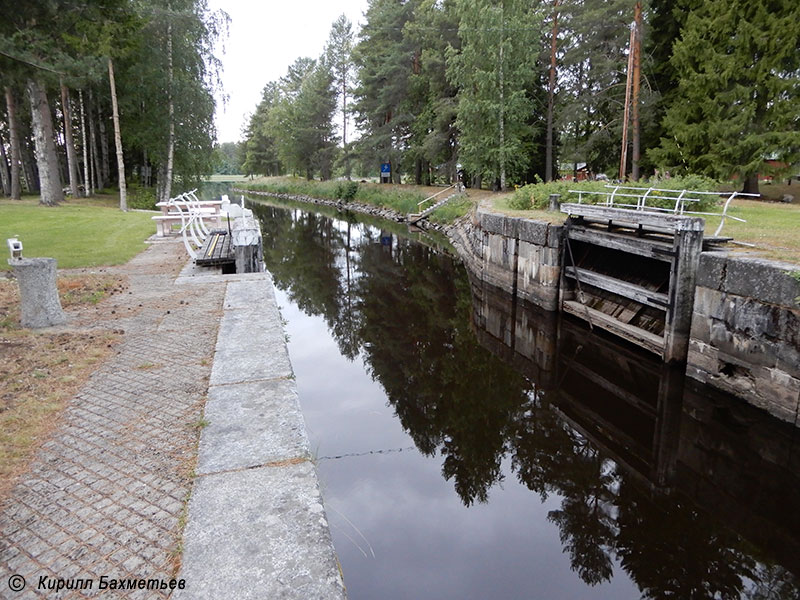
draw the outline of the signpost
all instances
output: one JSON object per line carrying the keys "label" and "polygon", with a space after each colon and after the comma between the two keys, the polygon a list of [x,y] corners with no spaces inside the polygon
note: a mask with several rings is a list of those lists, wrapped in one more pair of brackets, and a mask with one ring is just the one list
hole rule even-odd
{"label": "signpost", "polygon": [[381,183],[391,183],[391,163],[381,163],[381,177],[380,179]]}

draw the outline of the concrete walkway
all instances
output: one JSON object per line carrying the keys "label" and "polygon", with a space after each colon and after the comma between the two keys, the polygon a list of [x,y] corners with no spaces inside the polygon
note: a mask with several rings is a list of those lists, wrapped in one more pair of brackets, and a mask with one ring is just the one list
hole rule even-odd
{"label": "concrete walkway", "polygon": [[[201,436],[195,485],[190,504],[188,522],[184,535],[185,548],[180,576],[188,585],[173,597],[190,600],[227,598],[236,600],[274,598],[304,600],[345,599],[344,587],[316,477],[285,340],[283,327],[269,274],[259,274],[228,283],[205,414],[207,424]],[[182,277],[178,282],[197,283]]]}
{"label": "concrete walkway", "polygon": [[[174,277],[186,258],[179,241],[158,241],[123,267],[107,270],[128,277],[129,293],[113,296],[93,314],[73,316],[68,326],[77,329],[99,327],[125,330],[117,354],[101,366],[66,408],[58,426],[0,507],[0,598],[165,598],[176,592],[183,598],[339,598],[344,594],[308,449],[269,276]],[[190,492],[192,496],[183,554],[180,535]],[[206,424],[200,444],[197,478],[192,478],[197,448],[197,427]],[[84,589],[65,589],[82,580]],[[185,590],[174,585],[183,577]],[[26,587],[17,592],[22,576]]]}

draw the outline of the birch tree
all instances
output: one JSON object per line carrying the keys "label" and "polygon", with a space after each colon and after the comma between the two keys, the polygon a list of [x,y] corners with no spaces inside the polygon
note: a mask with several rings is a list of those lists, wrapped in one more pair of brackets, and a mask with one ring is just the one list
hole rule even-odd
{"label": "birch tree", "polygon": [[542,35],[542,15],[528,2],[521,0],[463,0],[459,5],[459,35],[462,43],[461,52],[451,51],[448,62],[448,76],[459,89],[458,101],[459,157],[467,171],[482,174],[495,180],[500,189],[506,189],[509,176],[519,178],[529,165],[531,158],[525,150],[525,138],[532,134],[529,117],[535,108],[528,90],[531,82],[537,80],[536,53],[531,48],[538,48]]}

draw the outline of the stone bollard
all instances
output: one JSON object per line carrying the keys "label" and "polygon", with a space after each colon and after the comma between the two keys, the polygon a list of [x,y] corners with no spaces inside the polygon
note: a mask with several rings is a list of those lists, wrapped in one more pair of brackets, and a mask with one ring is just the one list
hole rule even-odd
{"label": "stone bollard", "polygon": [[38,328],[66,324],[66,316],[63,311],[59,299],[56,282],[56,258],[18,258],[8,260],[9,265],[13,268],[19,285],[21,305],[21,323],[23,327]]}
{"label": "stone bollard", "polygon": [[560,209],[560,194],[549,194],[549,206],[548,210],[552,212],[558,212]]}

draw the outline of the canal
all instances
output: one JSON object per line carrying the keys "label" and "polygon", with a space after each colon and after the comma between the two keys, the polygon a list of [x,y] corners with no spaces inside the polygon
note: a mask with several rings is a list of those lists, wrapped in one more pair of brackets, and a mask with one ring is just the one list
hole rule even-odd
{"label": "canal", "polygon": [[262,224],[266,265],[273,276],[289,339],[289,348],[333,537],[350,599],[534,598],[549,599],[720,598],[797,598],[800,567],[800,441],[798,431],[730,398],[712,394],[633,349],[588,331],[584,326],[516,303],[468,274],[443,241],[390,223],[326,209],[252,202]]}

